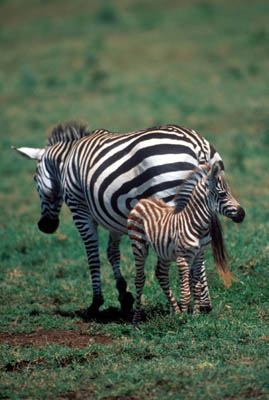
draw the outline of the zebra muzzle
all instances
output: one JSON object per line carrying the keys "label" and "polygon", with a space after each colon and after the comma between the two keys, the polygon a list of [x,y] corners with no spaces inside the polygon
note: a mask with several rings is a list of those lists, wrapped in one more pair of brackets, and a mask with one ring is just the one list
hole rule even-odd
{"label": "zebra muzzle", "polygon": [[232,221],[236,223],[241,223],[243,220],[245,216],[245,212],[243,208],[241,206],[240,208],[239,206],[238,211],[236,216],[232,218]]}
{"label": "zebra muzzle", "polygon": [[42,216],[38,223],[38,226],[41,232],[42,231],[44,233],[50,234],[54,233],[57,229],[59,225],[59,220],[58,218],[54,219],[44,216],[43,218]]}

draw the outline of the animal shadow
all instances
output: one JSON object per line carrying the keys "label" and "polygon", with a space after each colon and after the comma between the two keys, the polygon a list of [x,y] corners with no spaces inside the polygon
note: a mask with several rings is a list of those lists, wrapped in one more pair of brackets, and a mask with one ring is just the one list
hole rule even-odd
{"label": "animal shadow", "polygon": [[[109,307],[105,309],[97,312],[89,312],[89,309],[82,309],[75,311],[67,311],[57,310],[55,313],[61,317],[73,319],[74,318],[78,318],[85,322],[90,322],[92,321],[104,324],[115,323],[121,324],[124,323],[132,323],[134,312],[135,311],[131,311],[127,313],[118,308],[114,307]],[[155,304],[157,305],[145,307],[141,311],[141,322],[148,322],[156,316],[160,315],[164,316],[170,313],[169,307],[162,304]],[[211,311],[207,309],[201,309],[201,313],[206,314]],[[192,314],[192,307],[189,306],[188,313]]]}
{"label": "animal shadow", "polygon": [[87,309],[83,309],[75,311],[68,311],[56,310],[56,314],[66,318],[70,318],[70,319],[78,317],[85,322],[93,321],[105,324],[114,322],[115,323],[132,323],[133,312],[125,313],[119,309],[113,307],[109,307],[101,311],[95,312],[91,312]]}

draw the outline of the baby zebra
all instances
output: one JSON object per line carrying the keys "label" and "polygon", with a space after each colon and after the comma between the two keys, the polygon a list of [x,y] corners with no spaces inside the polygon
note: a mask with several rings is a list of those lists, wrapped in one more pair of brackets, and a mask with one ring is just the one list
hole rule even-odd
{"label": "baby zebra", "polygon": [[169,287],[169,280],[168,273],[171,262],[176,261],[178,266],[181,288],[181,294],[180,303],[182,312],[187,312],[192,289],[194,300],[193,313],[199,313],[201,293],[201,267],[204,261],[204,249],[208,243],[213,242],[212,246],[217,268],[223,268],[223,276],[227,273],[226,282],[228,286],[234,278],[225,263],[225,249],[222,237],[214,238],[214,225],[219,223],[216,212],[232,219],[237,214],[241,207],[231,194],[225,179],[220,163],[216,161],[213,165],[205,164],[199,168],[195,169],[183,183],[174,199],[175,207],[169,206],[161,200],[155,198],[143,199],[139,201],[130,213],[128,221],[128,233],[131,240],[136,267],[136,308],[133,320],[134,329],[140,321],[140,310],[142,290],[145,283],[144,266],[148,251],[149,244],[157,254],[158,258],[156,270],[156,276],[175,313],[180,313],[180,308]]}

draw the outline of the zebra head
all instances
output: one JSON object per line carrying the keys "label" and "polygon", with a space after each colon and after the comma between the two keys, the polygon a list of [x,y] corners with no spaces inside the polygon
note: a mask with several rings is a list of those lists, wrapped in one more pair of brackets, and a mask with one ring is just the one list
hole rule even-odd
{"label": "zebra head", "polygon": [[49,162],[49,157],[47,157],[48,149],[44,149],[24,147],[19,148],[11,147],[26,158],[38,161],[34,179],[37,185],[37,189],[41,202],[41,217],[38,223],[38,226],[41,231],[48,234],[54,233],[57,229],[59,225],[59,220],[58,216],[60,211],[63,200],[61,189],[57,175],[52,163]]}
{"label": "zebra head", "polygon": [[238,223],[242,222],[245,216],[245,212],[244,210],[232,195],[229,187],[224,177],[224,172],[221,163],[217,161],[213,165],[209,174],[209,191],[210,195],[209,198],[209,202],[211,206],[212,211],[218,212],[220,214],[232,219],[234,222]]}

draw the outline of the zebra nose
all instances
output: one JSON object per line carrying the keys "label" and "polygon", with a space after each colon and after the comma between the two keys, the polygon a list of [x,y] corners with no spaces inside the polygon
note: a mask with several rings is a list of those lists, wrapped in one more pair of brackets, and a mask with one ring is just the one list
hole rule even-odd
{"label": "zebra nose", "polygon": [[237,215],[236,216],[232,218],[233,222],[240,223],[242,222],[245,216],[245,212],[243,208],[241,207],[239,207],[237,211]]}
{"label": "zebra nose", "polygon": [[44,216],[43,218],[42,216],[38,223],[38,226],[41,232],[42,231],[44,233],[50,234],[54,233],[57,229],[59,225],[59,220],[58,218],[54,219]]}

